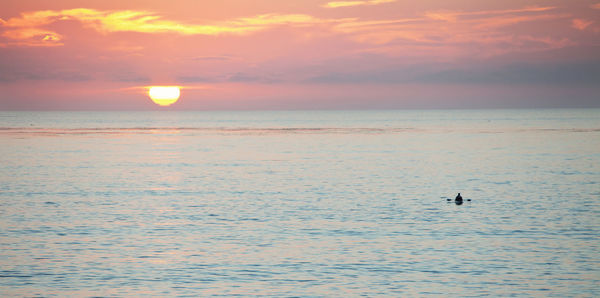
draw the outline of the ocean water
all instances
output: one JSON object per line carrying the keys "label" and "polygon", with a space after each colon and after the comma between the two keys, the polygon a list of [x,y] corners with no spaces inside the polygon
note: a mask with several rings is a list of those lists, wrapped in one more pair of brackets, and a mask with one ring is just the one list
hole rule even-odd
{"label": "ocean water", "polygon": [[[362,296],[493,296],[596,297],[600,295],[600,110],[475,110],[395,111],[196,112],[0,112],[0,297],[173,296],[275,296],[347,297]],[[459,205],[445,201],[459,193],[473,201]]]}

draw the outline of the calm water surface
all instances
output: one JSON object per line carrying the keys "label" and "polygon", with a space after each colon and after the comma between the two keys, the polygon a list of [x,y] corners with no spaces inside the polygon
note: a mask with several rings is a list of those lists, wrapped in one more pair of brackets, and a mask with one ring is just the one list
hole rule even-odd
{"label": "calm water surface", "polygon": [[[476,111],[258,112],[0,112],[0,296],[188,296],[233,295],[346,297],[351,296],[567,296],[592,297],[600,295],[600,110],[484,110]],[[458,206],[445,200],[457,192],[473,201]]]}

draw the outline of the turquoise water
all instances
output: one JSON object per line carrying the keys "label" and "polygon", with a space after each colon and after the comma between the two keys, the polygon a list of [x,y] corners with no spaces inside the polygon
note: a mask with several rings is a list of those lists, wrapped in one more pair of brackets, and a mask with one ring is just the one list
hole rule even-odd
{"label": "turquoise water", "polygon": [[[0,112],[0,296],[309,296],[326,297],[377,296],[599,296],[600,287],[600,110],[445,110],[437,111],[172,112]],[[473,200],[460,206],[445,200],[459,193]]]}

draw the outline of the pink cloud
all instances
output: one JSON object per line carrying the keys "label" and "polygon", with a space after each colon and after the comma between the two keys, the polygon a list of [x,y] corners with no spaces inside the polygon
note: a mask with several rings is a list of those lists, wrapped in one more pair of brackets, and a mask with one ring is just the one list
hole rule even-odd
{"label": "pink cloud", "polygon": [[396,0],[354,0],[352,1],[337,1],[329,2],[323,5],[323,7],[329,8],[350,7],[354,6],[375,5],[396,2]]}
{"label": "pink cloud", "polygon": [[402,55],[412,55],[412,52],[429,53],[424,56],[445,57],[460,56],[464,55],[486,57],[508,53],[512,51],[519,52],[538,51],[564,47],[574,44],[567,38],[554,38],[516,31],[511,26],[523,25],[525,23],[536,23],[547,22],[568,17],[568,14],[550,13],[556,7],[528,7],[517,9],[470,11],[466,12],[454,11],[447,11],[427,12],[421,17],[414,18],[368,21],[349,21],[333,25],[334,30],[348,35],[353,41],[374,45],[365,51],[383,53],[395,56]]}
{"label": "pink cloud", "polygon": [[578,30],[584,30],[593,23],[595,22],[583,19],[573,19],[572,22],[572,27]]}
{"label": "pink cloud", "polygon": [[549,6],[544,7],[527,7],[519,9],[497,10],[471,11],[466,12],[462,11],[429,11],[425,13],[425,16],[432,19],[437,20],[449,21],[453,22],[462,17],[473,16],[479,17],[483,17],[495,15],[517,14],[524,13],[539,12],[543,12],[555,9],[557,7]]}

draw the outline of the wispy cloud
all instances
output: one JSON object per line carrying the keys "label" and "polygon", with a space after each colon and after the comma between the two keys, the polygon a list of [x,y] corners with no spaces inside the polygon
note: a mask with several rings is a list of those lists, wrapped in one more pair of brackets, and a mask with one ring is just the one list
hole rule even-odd
{"label": "wispy cloud", "polygon": [[600,2],[592,5],[591,4],[591,8],[596,9],[600,9]]}
{"label": "wispy cloud", "polygon": [[572,22],[572,27],[579,30],[584,30],[593,23],[595,22],[583,19],[573,19]]}
{"label": "wispy cloud", "polygon": [[366,0],[362,1],[358,0],[356,1],[335,1],[329,2],[323,5],[323,7],[330,8],[349,7],[353,6],[374,5],[378,5],[380,4],[396,2],[396,0]]}
{"label": "wispy cloud", "polygon": [[210,35],[233,34],[247,34],[277,26],[301,26],[323,24],[337,21],[321,19],[306,14],[266,14],[243,18],[234,19],[212,24],[188,24],[172,20],[165,20],[161,16],[151,12],[126,10],[122,11],[103,11],[83,8],[57,11],[53,10],[27,12],[18,17],[0,21],[0,25],[4,30],[2,36],[10,39],[17,40],[22,43],[26,42],[30,45],[45,46],[51,46],[62,45],[62,36],[58,33],[43,27],[60,21],[71,20],[79,21],[85,26],[104,34],[115,32],[164,33],[175,33],[183,35]]}
{"label": "wispy cloud", "polygon": [[524,22],[561,17],[561,15],[551,14],[538,14],[540,13],[554,9],[554,7],[535,7],[522,9],[487,11],[465,12],[428,12],[424,13],[423,17],[372,21],[353,21],[340,23],[335,25],[336,29],[345,33],[369,31],[419,31],[419,29],[426,31],[433,29],[439,31],[443,29],[438,27],[440,22],[448,22],[455,27],[464,26],[470,28],[474,26],[481,28],[500,27]]}
{"label": "wispy cloud", "polygon": [[233,59],[233,57],[226,55],[220,55],[218,56],[201,56],[192,58],[192,60],[197,61],[229,61]]}
{"label": "wispy cloud", "polygon": [[548,11],[556,9],[556,7],[552,6],[547,6],[543,7],[527,7],[518,9],[496,10],[474,11],[430,11],[425,13],[425,16],[432,19],[448,21],[456,21],[461,18],[468,17],[487,17],[492,16],[512,14],[531,13],[536,13]]}
{"label": "wispy cloud", "polygon": [[31,27],[27,27],[23,28],[19,28],[11,30],[3,31],[2,36],[13,40],[17,40],[17,42],[11,44],[19,45],[28,46],[61,46],[63,45],[62,41],[63,37],[59,34],[55,32],[48,30],[39,28]]}
{"label": "wispy cloud", "polygon": [[[565,47],[574,44],[568,37],[526,29],[549,25],[554,20],[560,20],[561,26],[571,21],[571,26],[580,30],[594,30],[591,20],[577,19],[560,8],[552,6],[534,6],[509,9],[464,11],[426,11],[413,17],[393,19],[321,18],[306,14],[282,14],[272,13],[205,23],[187,23],[165,18],[161,15],[153,12],[128,10],[108,11],[82,8],[65,10],[50,10],[26,12],[17,17],[0,21],[0,36],[4,38],[4,45],[35,46],[59,46],[65,43],[67,33],[59,30],[61,21],[71,21],[106,35],[115,32],[135,32],[149,34],[210,35],[246,35],[273,28],[292,28],[306,35],[322,31],[337,39],[354,42],[353,52],[365,52],[388,53],[395,56],[416,53],[428,53],[434,57],[473,54],[491,56],[516,51],[537,51]],[[362,5],[372,5],[393,2],[393,0],[328,1],[327,8]],[[113,45],[110,50],[134,53],[145,48],[136,44]],[[204,61],[228,61],[228,57],[207,56],[196,59]]]}
{"label": "wispy cloud", "polygon": [[373,71],[362,72],[326,73],[310,78],[305,82],[312,83],[349,83],[353,84],[370,83],[384,84],[393,83],[443,83],[476,84],[486,83],[519,85],[528,84],[539,84],[584,85],[596,85],[600,80],[600,63],[596,62],[588,63],[531,64],[525,63],[504,65],[491,67],[487,65],[456,66],[445,69],[423,65],[415,66],[396,66],[392,65]]}
{"label": "wispy cloud", "polygon": [[7,72],[0,72],[0,82],[12,82],[20,80],[40,81],[45,80],[49,80],[69,82],[82,82],[89,81],[94,78],[88,74],[75,71],[58,71],[54,70],[46,71],[20,70],[17,71]]}
{"label": "wispy cloud", "polygon": [[528,7],[515,9],[501,10],[467,11],[428,11],[419,17],[398,19],[370,21],[354,21],[334,24],[333,30],[346,34],[355,41],[374,45],[373,51],[380,53],[400,53],[404,55],[412,50],[418,52],[427,50],[448,55],[471,52],[470,49],[482,55],[491,56],[513,51],[525,51],[558,48],[572,44],[568,39],[560,38],[551,38],[547,36],[533,36],[529,34],[516,32],[507,27],[529,22],[541,22],[570,17],[567,15],[554,12],[556,8],[551,6],[545,7]]}

